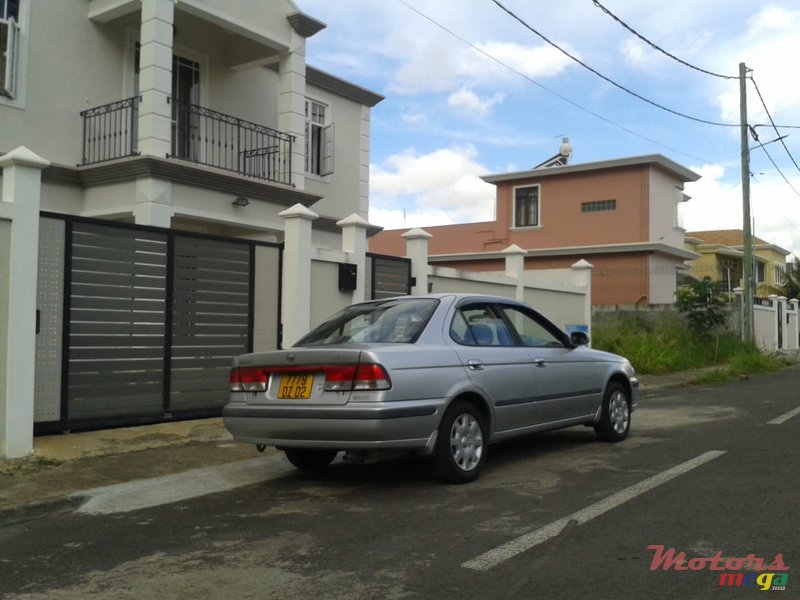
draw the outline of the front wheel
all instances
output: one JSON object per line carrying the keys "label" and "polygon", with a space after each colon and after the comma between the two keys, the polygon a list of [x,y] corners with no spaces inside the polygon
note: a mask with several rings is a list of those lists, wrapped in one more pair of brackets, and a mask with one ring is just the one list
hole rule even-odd
{"label": "front wheel", "polygon": [[485,420],[474,405],[465,401],[456,401],[446,410],[439,427],[437,449],[435,461],[435,471],[441,480],[451,483],[466,483],[477,479],[484,466],[487,450],[487,440]]}
{"label": "front wheel", "polygon": [[631,412],[629,396],[624,386],[617,382],[611,382],[606,389],[603,400],[599,422],[593,426],[599,439],[609,442],[618,442],[624,440],[629,433]]}
{"label": "front wheel", "polygon": [[287,458],[292,465],[301,470],[308,471],[319,471],[325,469],[333,460],[337,454],[336,450],[313,449],[301,448],[285,448],[284,451]]}

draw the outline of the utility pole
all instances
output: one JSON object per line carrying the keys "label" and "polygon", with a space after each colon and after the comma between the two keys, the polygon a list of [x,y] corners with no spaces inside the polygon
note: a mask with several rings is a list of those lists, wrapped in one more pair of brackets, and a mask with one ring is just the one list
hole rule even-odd
{"label": "utility pole", "polygon": [[739,63],[740,96],[741,152],[742,201],[743,209],[743,277],[744,281],[743,308],[743,326],[742,337],[745,342],[753,343],[755,338],[754,331],[754,318],[753,299],[754,293],[752,233],[750,207],[750,170],[749,137],[747,118],[746,80],[747,68],[745,63]]}

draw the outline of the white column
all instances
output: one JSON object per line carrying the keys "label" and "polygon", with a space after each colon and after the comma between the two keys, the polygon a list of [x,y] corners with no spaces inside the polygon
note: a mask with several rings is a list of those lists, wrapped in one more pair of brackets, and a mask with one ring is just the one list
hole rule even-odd
{"label": "white column", "polygon": [[800,346],[800,300],[796,299],[792,299],[788,301],[792,308],[791,314],[792,316],[789,320],[789,324],[787,327],[788,342],[785,348],[797,350]]}
{"label": "white column", "polygon": [[365,279],[367,240],[366,231],[369,224],[364,218],[355,213],[336,223],[342,230],[342,251],[350,256],[349,261],[357,266],[356,288],[352,294],[351,303],[363,302],[366,298]]}
{"label": "white column", "polygon": [[278,130],[291,135],[295,138],[292,144],[291,163],[291,180],[293,185],[302,191],[305,187],[305,101],[306,87],[305,38],[292,34],[297,38],[295,46],[292,51],[281,56],[279,63],[279,85],[280,93],[278,101]]}
{"label": "white column", "polygon": [[38,261],[39,215],[41,195],[41,173],[50,163],[24,147],[19,147],[0,158],[0,168],[3,172],[0,202],[0,458],[19,458],[31,453],[33,449],[34,398],[36,344],[36,309]]}
{"label": "white column", "polygon": [[282,299],[281,297],[283,331],[282,348],[288,348],[310,329],[311,264],[312,252],[312,221],[319,217],[316,213],[298,203],[278,214],[285,220],[285,230],[283,260]]}
{"label": "white column", "polygon": [[593,265],[584,259],[582,259],[571,265],[573,273],[573,282],[576,286],[585,288],[583,319],[588,328],[589,339],[591,340],[592,308],[592,301],[591,286]]}
{"label": "white column", "polygon": [[[140,154],[165,158],[171,153],[172,121],[172,73],[174,0],[141,0],[140,53],[139,91],[141,98],[139,106],[138,133],[138,149]],[[172,188],[169,182],[147,178],[136,181],[136,196],[133,210],[134,220],[138,224],[170,228],[173,211],[172,206]]]}
{"label": "white column", "polygon": [[148,177],[136,181],[135,188],[135,197],[133,211],[136,224],[147,225],[169,228],[174,211],[172,204],[172,182]]}
{"label": "white column", "polygon": [[412,294],[417,295],[428,294],[428,274],[429,270],[428,261],[428,247],[429,241],[433,236],[429,233],[419,228],[414,228],[401,235],[406,241],[406,256],[411,259],[411,269],[412,275],[416,280],[416,285],[412,287]]}
{"label": "white column", "polygon": [[369,183],[370,161],[370,126],[371,118],[370,107],[366,106],[361,106],[360,133],[359,186],[359,214],[365,218],[368,218],[369,204]]}
{"label": "white column", "polygon": [[171,151],[172,108],[170,103],[172,91],[172,73],[174,0],[141,0],[140,46],[139,61],[140,66],[139,79],[139,91],[141,98],[139,106],[138,137],[138,149],[141,154],[165,158]]}
{"label": "white column", "polygon": [[516,286],[515,299],[524,303],[525,298],[524,261],[527,252],[516,244],[512,244],[501,252],[505,255],[505,274],[510,277],[515,278],[516,282]]}

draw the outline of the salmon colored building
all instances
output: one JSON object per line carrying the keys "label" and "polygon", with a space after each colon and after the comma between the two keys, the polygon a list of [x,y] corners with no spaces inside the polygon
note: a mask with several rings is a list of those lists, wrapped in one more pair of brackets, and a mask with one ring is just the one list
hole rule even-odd
{"label": "salmon colored building", "polygon": [[[699,254],[684,248],[684,230],[680,223],[679,206],[690,198],[684,194],[684,183],[699,180],[699,175],[659,154],[580,164],[543,163],[550,166],[542,166],[526,171],[484,176],[484,180],[496,186],[495,217],[494,221],[428,227],[423,228],[433,236],[429,242],[429,264],[478,271],[503,271],[505,267],[503,250],[514,244],[525,250],[525,270],[565,268],[582,259],[592,264],[592,304],[600,305],[671,304],[674,299],[679,272],[685,268],[684,261],[697,258]],[[405,256],[404,230],[384,230],[370,239],[369,250],[375,253]]]}

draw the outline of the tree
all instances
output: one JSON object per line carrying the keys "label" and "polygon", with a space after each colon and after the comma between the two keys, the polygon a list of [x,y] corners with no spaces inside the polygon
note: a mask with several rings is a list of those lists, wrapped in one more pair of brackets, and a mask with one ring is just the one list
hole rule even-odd
{"label": "tree", "polygon": [[793,255],[793,263],[792,268],[787,270],[784,274],[782,284],[779,289],[781,294],[782,295],[789,299],[796,298],[800,298],[800,259],[795,255]]}
{"label": "tree", "polygon": [[725,307],[725,302],[720,285],[714,282],[708,277],[704,277],[703,281],[695,282],[677,292],[676,307],[681,314],[685,315],[692,330],[699,334],[706,334],[725,323],[727,318],[727,311]]}

